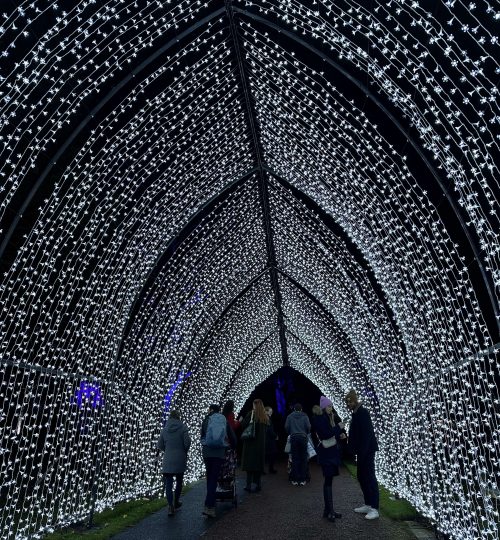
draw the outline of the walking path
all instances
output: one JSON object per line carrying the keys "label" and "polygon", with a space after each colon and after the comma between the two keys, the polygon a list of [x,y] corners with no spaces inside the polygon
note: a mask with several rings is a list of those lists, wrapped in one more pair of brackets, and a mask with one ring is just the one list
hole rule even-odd
{"label": "walking path", "polygon": [[183,508],[173,517],[168,518],[166,508],[147,518],[137,525],[113,537],[113,540],[189,540],[200,537],[215,540],[251,539],[280,540],[334,539],[343,540],[415,540],[415,537],[404,523],[395,522],[381,516],[379,520],[367,521],[364,517],[353,512],[353,508],[362,503],[361,492],[357,483],[343,467],[340,476],[334,479],[334,508],[344,516],[333,524],[322,518],[323,505],[321,469],[311,462],[311,482],[305,486],[293,486],[288,482],[284,464],[278,467],[278,474],[263,476],[262,492],[249,494],[243,490],[244,480],[242,476],[238,478],[239,507],[235,510],[230,503],[217,503],[217,518],[209,519],[202,516],[206,485],[204,481],[195,484],[183,499]]}

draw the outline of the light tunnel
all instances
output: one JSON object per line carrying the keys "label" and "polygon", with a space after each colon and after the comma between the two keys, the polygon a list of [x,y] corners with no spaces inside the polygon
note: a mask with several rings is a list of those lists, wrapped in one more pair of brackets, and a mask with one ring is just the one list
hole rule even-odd
{"label": "light tunnel", "polygon": [[187,480],[197,480],[204,472],[197,435],[207,405],[233,397],[239,409],[255,387],[283,366],[291,366],[311,380],[347,416],[343,395],[354,387],[371,412],[379,442],[376,474],[383,485],[409,501],[452,540],[500,539],[499,200],[499,8],[483,0],[424,2],[380,1],[218,0],[170,2],[155,0],[15,0],[0,7],[0,176],[0,398],[1,404],[0,535],[4,538],[35,538],[121,501],[160,492],[158,478],[149,458],[170,407],[179,408],[196,442],[190,452]]}

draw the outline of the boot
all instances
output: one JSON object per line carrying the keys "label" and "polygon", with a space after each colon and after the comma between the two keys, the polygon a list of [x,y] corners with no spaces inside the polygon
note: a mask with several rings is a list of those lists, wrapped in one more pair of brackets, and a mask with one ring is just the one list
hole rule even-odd
{"label": "boot", "polygon": [[333,498],[332,487],[328,486],[324,489],[326,489],[326,493],[328,502],[328,508],[329,512],[328,517],[327,515],[329,521],[333,522],[336,520],[334,519],[339,519],[343,516],[341,514],[334,511],[333,506]]}
{"label": "boot", "polygon": [[174,516],[175,512],[174,506],[172,505],[168,505],[168,516]]}
{"label": "boot", "polygon": [[324,486],[323,487],[324,505],[323,518],[327,518],[330,512],[328,499],[327,488],[328,487]]}
{"label": "boot", "polygon": [[262,488],[261,485],[261,475],[259,474],[255,474],[254,476],[254,480],[256,485],[255,492],[260,492]]}
{"label": "boot", "polygon": [[252,491],[251,486],[251,482],[252,478],[251,473],[248,473],[247,471],[246,487],[245,485],[244,490],[250,493]]}

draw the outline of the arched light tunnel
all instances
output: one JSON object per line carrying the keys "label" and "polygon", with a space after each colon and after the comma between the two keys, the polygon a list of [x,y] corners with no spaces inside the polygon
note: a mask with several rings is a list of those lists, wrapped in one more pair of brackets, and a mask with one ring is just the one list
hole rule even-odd
{"label": "arched light tunnel", "polygon": [[[193,435],[208,404],[232,397],[240,408],[255,387],[283,366],[291,366],[311,380],[345,416],[344,393],[355,387],[371,411],[380,445],[376,470],[382,484],[408,500],[452,539],[498,539],[500,483],[499,308],[500,272],[499,210],[498,9],[484,0],[435,2],[254,0],[165,2],[149,0],[15,0],[1,7],[0,103],[1,113],[0,265],[1,537],[38,539],[48,530],[83,518],[118,501],[159,491],[158,480],[147,459],[170,406],[180,409]],[[198,442],[189,455],[188,479],[195,480],[203,471]]]}

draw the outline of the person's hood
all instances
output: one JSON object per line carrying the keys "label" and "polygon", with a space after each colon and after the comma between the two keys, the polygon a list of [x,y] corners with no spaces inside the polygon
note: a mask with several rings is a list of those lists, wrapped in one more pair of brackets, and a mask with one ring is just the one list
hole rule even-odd
{"label": "person's hood", "polygon": [[177,431],[183,427],[183,423],[180,420],[176,419],[169,419],[166,424],[165,428],[168,433],[172,433]]}
{"label": "person's hood", "polygon": [[312,409],[313,414],[321,416],[323,414],[323,410],[321,409],[319,405],[314,405]]}
{"label": "person's hood", "polygon": [[302,411],[295,411],[291,413],[291,416],[294,418],[298,418],[302,417],[305,413]]}

